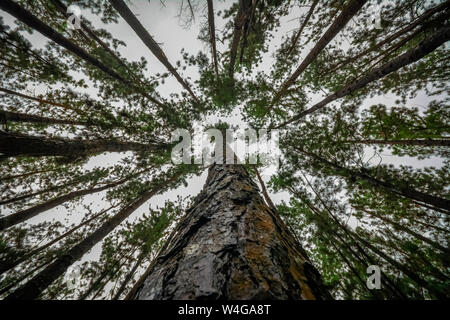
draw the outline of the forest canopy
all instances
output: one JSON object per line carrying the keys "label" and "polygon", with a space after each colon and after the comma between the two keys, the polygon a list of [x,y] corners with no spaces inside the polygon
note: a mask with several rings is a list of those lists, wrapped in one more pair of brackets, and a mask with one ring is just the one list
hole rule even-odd
{"label": "forest canopy", "polygon": [[[183,223],[207,177],[208,166],[200,164],[176,164],[171,161],[172,133],[181,128],[193,133],[211,128],[253,128],[279,132],[281,156],[274,171],[263,164],[243,164],[261,192],[266,205],[278,215],[306,252],[322,279],[325,287],[333,299],[448,299],[450,294],[449,216],[450,212],[450,110],[449,106],[450,62],[450,0],[197,0],[163,1],[89,0],[0,0],[0,299],[130,299],[147,274],[156,256],[166,248],[176,227]],[[381,269],[381,288],[373,291],[367,287],[367,267],[376,265]]]}

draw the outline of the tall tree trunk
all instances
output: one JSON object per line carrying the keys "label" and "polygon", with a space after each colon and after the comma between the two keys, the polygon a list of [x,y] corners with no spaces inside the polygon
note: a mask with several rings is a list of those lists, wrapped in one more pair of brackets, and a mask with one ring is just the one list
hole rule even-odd
{"label": "tall tree trunk", "polygon": [[126,288],[126,287],[131,280],[136,271],[148,253],[144,251],[142,251],[139,255],[130,271],[127,273],[120,287],[112,299],[113,300],[118,300]]}
{"label": "tall tree trunk", "polygon": [[441,4],[431,8],[426,11],[414,21],[403,28],[397,31],[383,40],[354,56],[337,63],[320,74],[322,75],[326,73],[331,73],[335,71],[340,67],[353,62],[371,52],[382,47],[384,45],[393,41],[397,39],[401,36],[409,32],[425,21],[430,17],[436,13],[444,10],[449,7],[450,1],[448,0]]}
{"label": "tall tree trunk", "polygon": [[145,171],[149,171],[147,169],[114,182],[106,184],[102,186],[96,187],[92,187],[85,189],[74,191],[55,198],[45,202],[15,213],[10,215],[5,216],[0,218],[0,231],[25,221],[41,213],[52,209],[64,203],[86,195],[101,192],[108,189],[112,188],[124,183],[130,179],[136,176]]}
{"label": "tall tree trunk", "polygon": [[208,21],[209,29],[210,43],[212,51],[212,57],[214,65],[214,68],[216,75],[217,80],[219,77],[218,67],[217,52],[216,46],[215,29],[215,20],[214,15],[213,0],[207,0],[208,10]]}
{"label": "tall tree trunk", "polygon": [[326,46],[346,25],[350,20],[361,8],[368,0],[352,0],[342,11],[341,13],[305,58],[300,65],[291,76],[291,77],[282,84],[279,90],[275,95],[271,103],[269,110],[276,104],[285,93],[291,85],[293,85],[302,72],[313,62]]}
{"label": "tall tree trunk", "polygon": [[450,256],[450,252],[449,248],[447,248],[432,240],[406,227],[401,224],[390,219],[381,214],[377,213],[374,211],[370,211],[360,207],[356,207],[354,208],[362,211],[387,223],[394,227],[394,229],[396,229],[404,232],[424,242]]}
{"label": "tall tree trunk", "polygon": [[129,81],[110,68],[103,64],[103,63],[80,47],[75,44],[39,19],[30,12],[18,4],[11,0],[2,0],[0,3],[0,9],[4,10],[22,22],[71,52],[80,58],[91,64],[110,76],[112,78],[132,88],[143,95],[151,101],[160,107],[165,107],[162,103],[149,95],[140,88],[135,86]]}
{"label": "tall tree trunk", "polygon": [[299,39],[304,29],[308,23],[319,1],[320,0],[314,0],[312,4],[311,5],[310,9],[304,19],[302,24],[296,33],[292,40],[291,46],[290,47],[287,52],[287,56],[289,56],[297,45]]}
{"label": "tall tree trunk", "polygon": [[180,76],[176,70],[171,64],[166,56],[156,41],[152,37],[128,7],[124,1],[120,0],[110,0],[110,2],[114,8],[130,26],[132,28],[142,41],[158,59],[172,74],[177,80],[189,93],[196,102],[199,102],[198,98],[194,94],[189,86],[184,79]]}
{"label": "tall tree trunk", "polygon": [[6,297],[5,299],[12,300],[16,299],[27,300],[36,299],[45,289],[66,272],[69,266],[79,259],[113,230],[123,221],[142,205],[152,197],[161,191],[166,190],[169,185],[179,178],[181,173],[173,176],[165,181],[164,185],[152,188],[146,191],[142,194],[133,202],[127,205],[95,231],[89,235],[80,242],[54,261],[30,280]]}
{"label": "tall tree trunk", "polygon": [[372,71],[360,79],[348,85],[329,96],[324,99],[310,108],[296,115],[287,121],[277,126],[277,129],[281,128],[306,116],[322,108],[329,103],[354,92],[372,82],[380,79],[389,74],[398,70],[403,67],[419,60],[427,55],[449,40],[450,40],[450,26],[446,26],[441,28],[432,36],[425,39],[415,48],[410,50],[388,62],[376,69]]}
{"label": "tall tree trunk", "polygon": [[346,177],[351,177],[355,179],[360,179],[365,181],[374,187],[382,189],[412,200],[431,205],[433,207],[444,210],[447,214],[450,213],[450,200],[427,194],[412,188],[407,187],[407,183],[397,180],[396,182],[379,180],[365,173],[346,168],[335,163],[327,160],[313,153],[307,152],[296,147],[294,149],[304,153],[323,164],[336,169],[339,173],[339,175]]}
{"label": "tall tree trunk", "polygon": [[131,142],[126,142],[110,139],[84,140],[80,140],[61,138],[49,138],[36,136],[32,136],[15,133],[0,131],[0,153],[8,157],[27,156],[35,156],[33,157],[49,156],[83,157],[104,152],[144,151],[155,151],[162,150],[167,145],[155,143],[145,144]]}
{"label": "tall tree trunk", "polygon": [[59,103],[39,98],[23,94],[15,91],[0,87],[0,91],[9,94],[17,96],[34,101],[44,104],[48,104],[54,106],[60,107],[64,109],[71,110],[78,113],[79,111],[69,106]]}
{"label": "tall tree trunk", "polygon": [[253,168],[259,182],[261,186],[261,190],[267,205],[271,208],[271,209],[276,210],[276,207],[272,201],[267,191],[267,189],[264,182],[261,177],[259,173],[259,171],[255,165]]}
{"label": "tall tree trunk", "polygon": [[229,77],[233,79],[235,69],[235,65],[237,54],[239,43],[242,35],[243,27],[245,23],[249,17],[251,6],[251,0],[239,0],[239,7],[234,22],[234,27],[233,36],[232,40],[230,53],[229,72]]}
{"label": "tall tree trunk", "polygon": [[242,165],[212,165],[209,169],[208,178],[201,193],[197,196],[193,205],[186,213],[148,270],[147,277],[136,291],[133,299],[331,299],[330,295],[323,285],[320,275],[310,262],[305,252],[276,212],[268,208],[258,193],[258,189]]}
{"label": "tall tree trunk", "polygon": [[359,139],[355,140],[344,141],[347,143],[373,144],[386,145],[403,145],[426,146],[450,146],[450,139],[418,139],[412,140],[414,139],[402,140],[385,140],[369,139],[365,140]]}
{"label": "tall tree trunk", "polygon": [[[95,32],[88,27],[83,21],[80,21],[80,25],[84,32],[107,52],[116,60],[116,62],[128,71],[129,75],[133,77],[133,80],[138,81],[141,85],[145,85],[135,74],[124,62],[108,45],[97,36]],[[71,13],[67,11],[68,7],[63,3],[59,0],[50,0],[57,10],[68,19],[71,15]]]}
{"label": "tall tree trunk", "polygon": [[75,227],[66,232],[54,239],[39,247],[32,250],[24,255],[18,259],[9,263],[5,263],[0,266],[0,275],[9,270],[15,267],[32,256],[41,252],[74,232],[104,214],[108,211],[117,206],[117,204],[101,211],[90,218],[79,224]]}
{"label": "tall tree trunk", "polygon": [[0,122],[7,123],[7,121],[17,122],[34,123],[38,123],[50,125],[53,124],[57,124],[80,125],[85,125],[87,124],[80,121],[64,119],[57,119],[35,115],[0,110]]}

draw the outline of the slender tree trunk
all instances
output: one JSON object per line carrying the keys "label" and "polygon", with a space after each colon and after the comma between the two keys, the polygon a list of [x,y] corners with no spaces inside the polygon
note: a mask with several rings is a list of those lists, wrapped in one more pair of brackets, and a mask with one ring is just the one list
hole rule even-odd
{"label": "slender tree trunk", "polygon": [[137,290],[134,299],[292,299],[331,299],[330,295],[323,286],[320,275],[310,262],[306,254],[278,215],[266,205],[258,193],[258,189],[242,165],[214,165],[210,167],[208,177],[202,192],[197,196],[194,204],[186,213],[146,273],[148,275]]}
{"label": "slender tree trunk", "polygon": [[136,271],[141,264],[144,259],[146,255],[146,251],[142,251],[139,255],[134,264],[132,268],[127,274],[122,282],[120,287],[112,299],[113,300],[118,300],[126,288],[126,287],[131,280]]}
{"label": "slender tree trunk", "polygon": [[27,156],[39,157],[44,156],[64,156],[73,158],[76,157],[83,157],[96,154],[103,152],[145,151],[154,151],[161,150],[166,146],[163,144],[154,143],[148,144],[143,144],[132,142],[125,142],[109,139],[87,140],[75,140],[63,138],[48,138],[36,136],[32,136],[15,133],[0,131],[0,153],[8,157]]}
{"label": "slender tree trunk", "polygon": [[176,174],[166,181],[165,186],[150,189],[143,193],[133,202],[126,206],[95,231],[89,235],[83,240],[57,259],[22,286],[6,297],[5,299],[12,300],[16,299],[25,300],[37,299],[41,293],[50,285],[67,271],[67,268],[79,259],[128,217],[137,209],[152,197],[158,193],[166,189],[173,181],[177,180],[181,174]]}
{"label": "slender tree trunk", "polygon": [[379,67],[358,80],[332,94],[310,108],[296,115],[287,121],[277,126],[277,129],[281,128],[302,118],[322,108],[329,103],[354,92],[372,82],[380,79],[389,74],[398,70],[403,67],[419,60],[427,55],[449,40],[450,40],[450,26],[445,26],[437,31],[434,35],[425,39],[415,48],[410,50]]}
{"label": "slender tree trunk", "polygon": [[0,201],[0,205],[4,205],[16,202],[40,195],[44,194],[45,193],[57,190],[71,186],[80,182],[80,180],[76,178],[72,180],[67,183],[57,185],[44,189],[34,192],[25,194],[21,193],[21,195],[16,196],[13,198],[6,199]]}
{"label": "slender tree trunk", "polygon": [[394,259],[390,256],[371,244],[367,241],[356,234],[357,233],[352,232],[358,240],[376,254],[405,274],[419,285],[428,290],[428,291],[439,299],[448,299],[448,296],[444,293],[430,285],[428,281],[425,280],[415,272],[406,266]]}
{"label": "slender tree trunk", "polygon": [[7,180],[9,180],[26,177],[37,174],[42,173],[46,173],[58,170],[54,168],[53,169],[39,170],[37,170],[20,174],[5,176],[1,177],[1,181],[3,182]]}
{"label": "slender tree trunk", "polygon": [[53,41],[87,62],[96,67],[114,79],[132,88],[143,95],[158,106],[164,107],[164,105],[141,89],[135,86],[116,72],[91,55],[82,48],[78,46],[52,28],[40,20],[30,12],[18,4],[11,0],[2,0],[0,3],[0,9],[4,10],[25,24],[34,29]]}
{"label": "slender tree trunk", "polygon": [[292,40],[291,46],[290,47],[287,52],[287,56],[289,56],[297,45],[299,39],[304,29],[308,23],[319,1],[320,0],[314,0],[310,8],[310,9],[304,19],[302,24],[296,33]]}
{"label": "slender tree trunk", "polygon": [[20,93],[15,91],[0,87],[0,91],[5,92],[5,93],[21,97],[27,99],[31,100],[44,104],[48,104],[54,106],[61,107],[61,108],[74,111],[78,113],[79,111],[69,106],[51,101],[31,96]]}
{"label": "slender tree trunk", "polygon": [[0,110],[0,122],[7,123],[7,121],[17,122],[34,123],[38,123],[50,125],[53,124],[81,125],[85,125],[87,124],[80,121],[61,119],[57,119],[22,113],[11,112],[9,111]]}
{"label": "slender tree trunk", "polygon": [[35,255],[56,243],[62,239],[65,238],[77,230],[104,214],[111,209],[117,206],[117,205],[110,207],[107,209],[101,211],[90,218],[81,223],[58,237],[39,247],[30,251],[20,258],[10,263],[3,264],[0,268],[0,275],[9,270],[15,267],[32,256]]}
{"label": "slender tree trunk", "polygon": [[264,182],[262,179],[256,166],[253,167],[258,180],[261,186],[261,190],[263,194],[265,200],[267,204],[272,210],[276,210],[276,207],[272,201],[268,193]]}
{"label": "slender tree trunk", "polygon": [[214,65],[214,68],[216,75],[217,80],[219,77],[218,67],[217,52],[216,46],[215,29],[215,20],[214,15],[213,0],[207,0],[208,10],[208,21],[209,29],[210,41],[212,52],[212,57]]}
{"label": "slender tree trunk", "polygon": [[[366,268],[371,264],[376,264],[375,260],[363,249],[350,232],[347,227],[341,224],[339,220],[335,217],[322,200],[323,199],[319,198],[329,215],[335,222],[338,227],[343,231],[350,240],[351,241],[347,241],[331,226],[330,221],[327,221],[322,212],[308,201],[305,202],[311,210],[315,213],[319,220],[327,226],[330,236],[340,241],[342,246],[347,248],[350,253]],[[406,297],[400,288],[386,275],[382,271],[382,281],[393,295],[401,299],[406,299]],[[308,181],[308,183],[316,195],[318,195],[315,190]],[[350,243],[356,246],[357,251],[354,250],[350,245]]]}
{"label": "slender tree trunk", "polygon": [[239,0],[239,7],[234,22],[234,28],[232,41],[230,54],[229,71],[229,77],[233,79],[235,69],[235,65],[237,54],[239,43],[242,35],[243,27],[245,23],[249,16],[249,10],[251,7],[251,0]]}
{"label": "slender tree trunk", "polygon": [[373,144],[386,145],[403,145],[426,146],[446,146],[446,147],[450,146],[450,139],[422,139],[412,140],[414,139],[406,140],[384,140],[370,139],[364,140],[358,139],[360,140],[354,140],[344,141],[348,143]]}
{"label": "slender tree trunk", "polygon": [[[141,85],[145,85],[124,62],[108,45],[97,36],[95,32],[88,27],[83,21],[80,21],[80,25],[84,32],[107,52],[115,59],[118,64],[127,70],[129,74],[133,77],[133,80],[138,81]],[[55,7],[63,15],[68,19],[72,14],[67,12],[67,6],[59,0],[50,0]]]}
{"label": "slender tree trunk", "polygon": [[361,172],[355,171],[341,166],[333,162],[327,160],[315,154],[301,150],[295,146],[295,149],[303,153],[328,166],[335,168],[339,173],[339,175],[346,177],[352,177],[356,179],[360,179],[365,181],[373,186],[404,197],[409,199],[418,201],[422,203],[428,204],[434,207],[444,210],[447,214],[450,213],[450,200],[427,194],[416,190],[412,188],[406,187],[409,184],[399,181],[393,182],[380,180]]}
{"label": "slender tree trunk", "polygon": [[414,21],[403,28],[399,30],[393,34],[387,37],[373,46],[352,57],[340,62],[324,71],[322,74],[327,73],[331,73],[335,71],[340,67],[349,63],[351,63],[371,52],[382,47],[384,45],[393,41],[397,39],[401,36],[412,30],[422,23],[427,19],[436,13],[444,10],[450,6],[450,0],[445,0],[447,1],[430,9],[426,11]]}
{"label": "slender tree trunk", "polygon": [[360,207],[354,207],[357,209],[362,211],[387,223],[394,227],[394,229],[396,229],[404,232],[424,242],[450,256],[450,252],[449,248],[447,248],[432,240],[406,227],[397,222],[394,221],[380,214],[376,213],[373,211],[366,210]]}
{"label": "slender tree trunk", "polygon": [[[114,275],[116,271],[122,267],[126,262],[126,260],[122,262],[126,257],[122,256],[115,261],[112,266],[103,271],[95,281],[90,284],[89,288],[78,297],[78,300],[84,300],[95,290],[100,286],[100,290],[104,288],[105,282],[102,286],[101,283],[108,275]],[[95,297],[95,295],[92,299],[92,301]],[[99,293],[97,292],[96,296]],[[119,265],[118,267],[117,269],[117,265]]]}
{"label": "slender tree trunk", "polygon": [[282,84],[279,90],[275,95],[271,103],[269,110],[276,104],[285,93],[289,87],[293,85],[297,79],[309,65],[313,62],[326,46],[346,25],[350,20],[361,8],[368,0],[352,0],[342,11],[341,13],[305,58],[300,65],[296,70],[291,76],[291,77]]}
{"label": "slender tree trunk", "polygon": [[243,32],[240,49],[240,55],[239,62],[242,63],[243,61],[244,53],[246,48],[248,44],[248,36],[250,32],[256,9],[256,6],[258,2],[258,0],[252,0],[251,8],[248,10],[250,11],[249,16],[246,20],[243,27]]}
{"label": "slender tree trunk", "polygon": [[124,1],[120,0],[110,0],[110,2],[114,8],[130,26],[132,28],[142,41],[158,59],[172,74],[177,80],[189,93],[196,102],[199,102],[198,98],[194,94],[189,86],[176,70],[171,64],[166,56],[158,44],[143,26],[132,12],[128,7]]}
{"label": "slender tree trunk", "polygon": [[52,209],[64,203],[86,195],[100,192],[117,186],[124,183],[134,176],[134,175],[115,182],[106,184],[106,185],[98,187],[93,187],[85,189],[74,191],[50,200],[32,207],[0,218],[0,231],[25,221],[41,213]]}

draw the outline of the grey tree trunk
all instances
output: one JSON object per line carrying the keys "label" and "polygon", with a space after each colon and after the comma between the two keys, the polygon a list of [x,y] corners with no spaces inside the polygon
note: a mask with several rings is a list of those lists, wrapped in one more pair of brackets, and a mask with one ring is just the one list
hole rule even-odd
{"label": "grey tree trunk", "polygon": [[146,277],[130,297],[143,300],[152,299],[332,299],[322,282],[321,276],[311,263],[303,249],[293,236],[277,213],[266,205],[261,197],[257,186],[251,179],[244,167],[240,165],[216,165],[210,166],[208,177],[202,192],[196,197],[193,205],[186,213],[146,273]]}

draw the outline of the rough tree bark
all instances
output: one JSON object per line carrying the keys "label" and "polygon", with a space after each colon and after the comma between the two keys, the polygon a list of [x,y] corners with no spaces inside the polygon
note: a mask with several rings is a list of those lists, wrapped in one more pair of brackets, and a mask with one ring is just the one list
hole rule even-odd
{"label": "rough tree bark", "polygon": [[197,196],[193,205],[186,213],[146,273],[148,275],[135,292],[133,299],[301,299],[331,299],[330,295],[322,283],[321,276],[311,263],[305,252],[276,212],[267,206],[259,194],[258,188],[242,165],[221,165],[215,164],[210,167],[207,180],[201,193]]}

